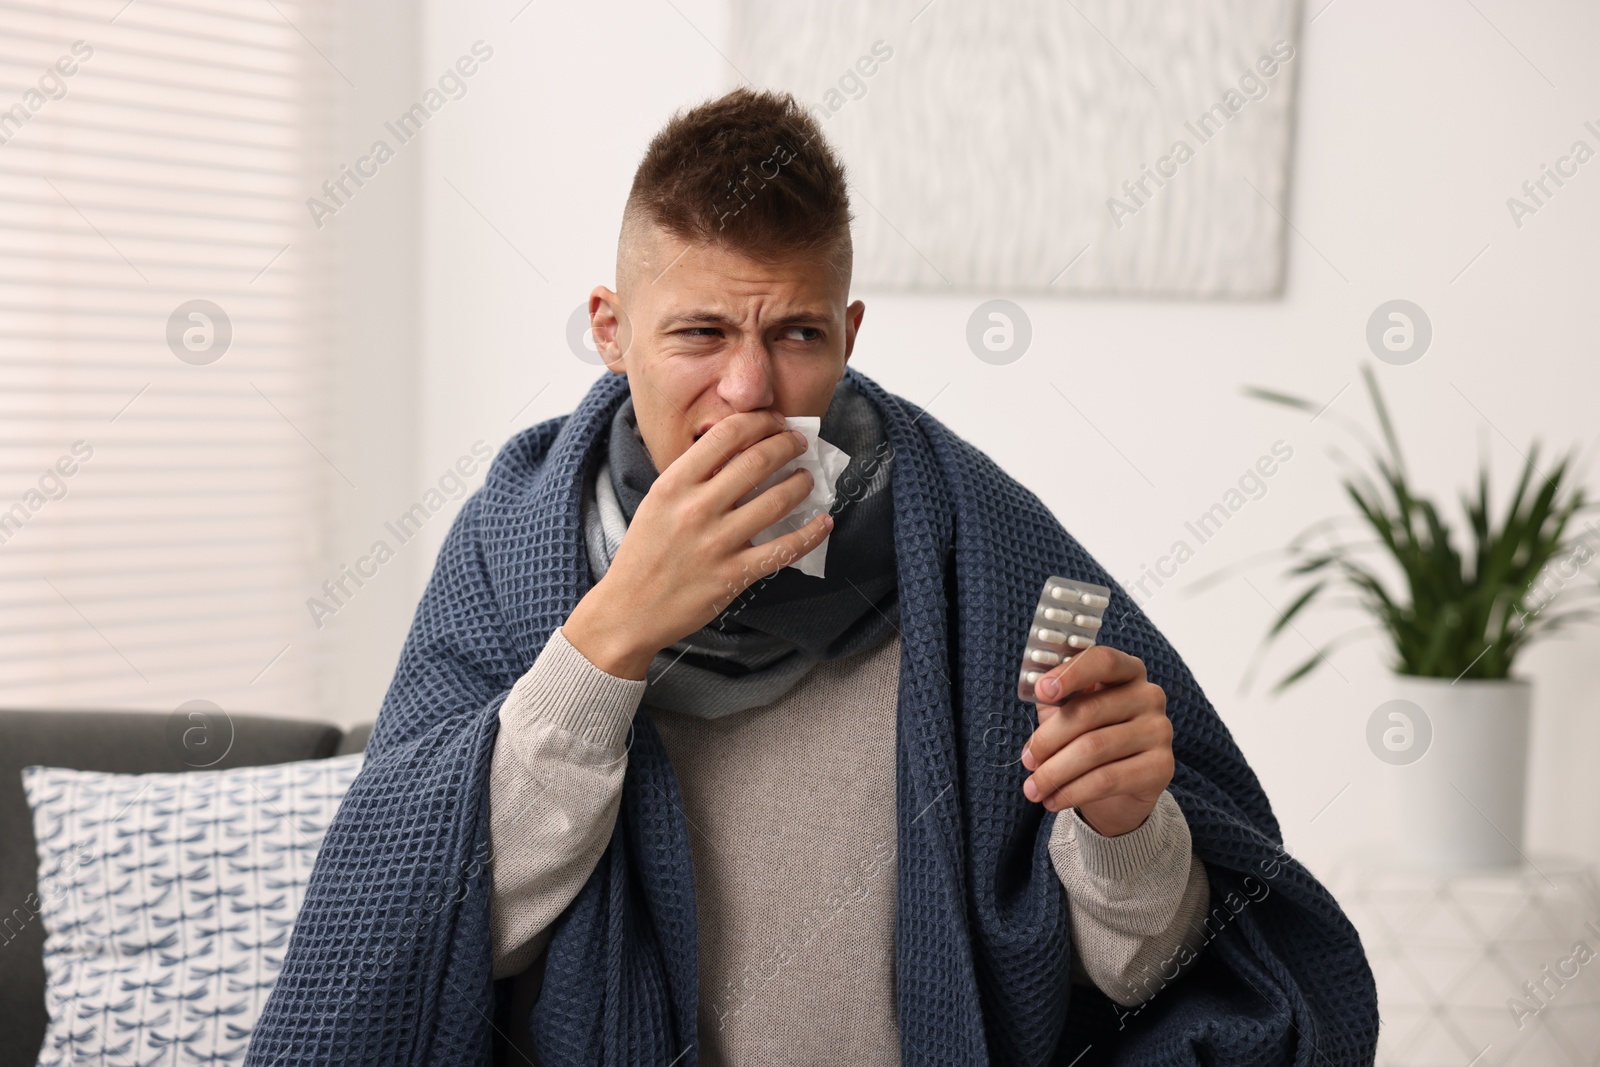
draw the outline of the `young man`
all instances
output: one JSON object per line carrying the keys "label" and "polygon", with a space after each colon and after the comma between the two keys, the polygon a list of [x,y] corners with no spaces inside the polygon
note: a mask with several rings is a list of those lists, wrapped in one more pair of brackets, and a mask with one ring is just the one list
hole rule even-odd
{"label": "young man", "polygon": [[[608,369],[576,411],[514,438],[450,533],[376,726],[366,764],[330,832],[248,1063],[461,1063],[495,1052],[513,1063],[1070,1063],[1369,1063],[1376,1038],[1375,995],[1354,931],[1316,880],[1287,855],[1258,783],[1176,653],[1040,503],[967,443],[847,365],[865,313],[849,296],[851,253],[846,177],[812,120],[788,96],[740,90],[675,117],[649,145],[624,209],[615,288],[591,292],[590,321]],[[1113,587],[1101,643],[1046,674],[1035,710],[1014,689],[1034,598],[1049,573]],[[812,492],[806,471],[762,485],[808,447],[784,417],[820,416],[820,438],[850,455],[832,511],[757,544]],[[821,575],[793,568],[827,540]]]}
{"label": "young man", "polygon": [[[698,906],[700,1054],[711,1062],[766,1063],[797,1047],[822,1060],[853,1054],[871,1064],[892,1060],[898,1048],[893,974],[895,701],[900,658],[890,504],[868,404],[841,382],[865,313],[862,301],[849,302],[851,243],[844,173],[810,120],[783,99],[740,91],[681,116],[658,135],[638,170],[623,217],[615,291],[599,285],[589,299],[596,344],[612,373],[627,376],[630,396],[614,416],[593,496],[616,500],[618,544],[589,539],[595,582],[503,706],[492,780],[495,977],[522,973],[546,948],[551,925],[592,873],[612,833],[627,764],[626,735],[643,702],[665,742],[684,797]],[[1072,916],[1075,974],[1126,1006],[1144,1000],[1161,962],[1202,944],[1208,885],[1180,809],[1165,791],[1174,768],[1164,696],[1135,657],[1103,646],[1071,667],[1051,670],[1048,683],[1105,689],[1064,716],[1043,704],[1040,731],[1025,750],[997,755],[1033,771],[1015,786],[1050,811],[1067,811],[1051,843]],[[804,500],[813,483],[803,468],[741,507],[734,503],[807,447],[803,433],[783,430],[783,416],[824,416],[823,436],[853,455],[865,494],[795,531],[755,548],[750,540]],[[799,559],[830,536],[824,577],[782,571],[734,605],[729,602],[781,559]],[[857,894],[852,905],[824,915],[808,930],[803,917],[835,890]],[[598,502],[586,508],[585,530],[603,532]],[[771,979],[759,976],[790,947],[794,954]]]}

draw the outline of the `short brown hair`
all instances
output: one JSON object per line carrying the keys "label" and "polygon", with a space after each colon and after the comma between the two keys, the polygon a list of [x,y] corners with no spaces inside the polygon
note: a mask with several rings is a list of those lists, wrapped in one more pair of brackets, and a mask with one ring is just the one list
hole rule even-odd
{"label": "short brown hair", "polygon": [[815,119],[790,95],[742,87],[672,117],[650,143],[636,171],[625,208],[619,254],[637,237],[643,224],[654,224],[682,241],[719,244],[765,263],[794,255],[827,253],[848,281],[851,259],[849,198],[844,167],[828,145]]}

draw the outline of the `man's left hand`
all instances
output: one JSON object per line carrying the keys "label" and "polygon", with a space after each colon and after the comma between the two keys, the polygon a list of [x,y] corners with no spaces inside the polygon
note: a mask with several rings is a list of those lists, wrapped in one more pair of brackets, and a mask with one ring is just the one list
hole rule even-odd
{"label": "man's left hand", "polygon": [[1095,645],[1046,673],[1035,684],[1039,725],[1024,747],[1021,762],[1032,774],[1024,784],[1024,793],[1052,812],[1075,806],[1084,820],[1101,835],[1112,838],[1140,827],[1173,777],[1175,763],[1172,748],[1173,727],[1166,714],[1166,696],[1161,687],[1149,681],[1142,660],[1107,646]]}

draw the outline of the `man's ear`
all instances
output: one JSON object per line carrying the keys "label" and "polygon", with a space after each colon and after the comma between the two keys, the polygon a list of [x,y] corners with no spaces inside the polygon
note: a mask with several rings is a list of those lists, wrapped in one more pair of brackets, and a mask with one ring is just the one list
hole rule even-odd
{"label": "man's ear", "polygon": [[631,341],[631,330],[619,295],[605,286],[597,286],[591,291],[589,302],[591,329],[596,348],[610,371],[619,374],[627,374],[625,356]]}
{"label": "man's ear", "polygon": [[845,338],[845,361],[849,360],[864,314],[865,307],[863,301],[857,300],[846,308]]}

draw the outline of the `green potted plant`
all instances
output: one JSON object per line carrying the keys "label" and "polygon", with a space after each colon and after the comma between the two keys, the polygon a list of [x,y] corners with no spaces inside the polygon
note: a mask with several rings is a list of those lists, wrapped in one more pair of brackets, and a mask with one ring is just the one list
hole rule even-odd
{"label": "green potted plant", "polygon": [[[1368,742],[1381,760],[1396,765],[1408,861],[1433,869],[1457,870],[1509,865],[1521,862],[1531,691],[1530,679],[1512,673],[1519,653],[1530,644],[1596,612],[1569,602],[1598,593],[1599,568],[1584,570],[1600,549],[1600,531],[1591,519],[1579,537],[1567,536],[1576,515],[1591,508],[1566,456],[1547,473],[1538,470],[1538,441],[1530,445],[1518,484],[1498,524],[1492,514],[1486,460],[1480,460],[1475,496],[1460,495],[1469,543],[1463,554],[1433,500],[1413,490],[1395,430],[1369,365],[1361,369],[1388,451],[1383,454],[1361,433],[1377,476],[1355,469],[1341,483],[1357,514],[1341,517],[1371,537],[1354,541],[1334,536],[1341,520],[1317,522],[1287,545],[1288,575],[1306,583],[1262,638],[1261,652],[1328,593],[1343,589],[1371,616],[1367,625],[1336,637],[1330,647],[1378,631],[1388,644],[1395,698],[1377,708],[1368,724]],[[1313,401],[1247,385],[1245,395],[1316,414],[1322,409]],[[1271,690],[1277,694],[1309,674],[1325,659],[1326,649],[1292,668]],[[1383,570],[1399,574],[1394,586],[1379,571]]]}

